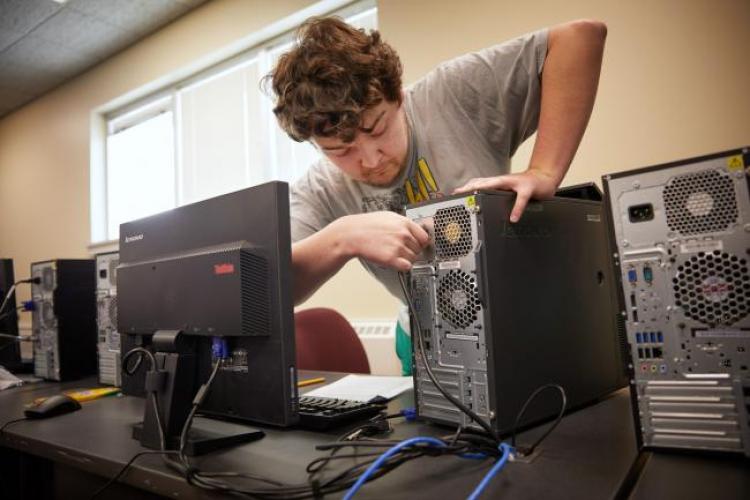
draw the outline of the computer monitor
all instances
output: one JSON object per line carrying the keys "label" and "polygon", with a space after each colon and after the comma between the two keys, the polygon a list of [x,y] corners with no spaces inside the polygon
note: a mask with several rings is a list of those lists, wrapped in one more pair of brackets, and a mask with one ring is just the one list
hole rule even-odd
{"label": "computer monitor", "polygon": [[[180,432],[198,387],[207,380],[215,365],[217,351],[224,359],[200,413],[286,427],[296,423],[298,401],[295,360],[288,185],[281,182],[271,182],[178,208],[120,226],[120,264],[118,268],[118,329],[122,335],[149,340],[161,369],[169,371],[166,382],[146,379],[147,390],[154,391],[154,383],[165,389],[159,394],[160,412],[170,447],[175,447],[174,439]],[[141,441],[145,446],[158,447],[159,441],[154,426],[152,405],[147,405]],[[131,340],[122,345],[139,345]]]}
{"label": "computer monitor", "polygon": [[[11,371],[15,371],[20,368],[21,364],[20,346],[18,340],[0,336],[0,365]],[[16,337],[19,335],[15,294],[12,294],[9,298],[2,311],[0,311],[0,334],[3,334]],[[13,260],[8,258],[0,259],[0,303],[2,303],[14,283],[14,277]]]}

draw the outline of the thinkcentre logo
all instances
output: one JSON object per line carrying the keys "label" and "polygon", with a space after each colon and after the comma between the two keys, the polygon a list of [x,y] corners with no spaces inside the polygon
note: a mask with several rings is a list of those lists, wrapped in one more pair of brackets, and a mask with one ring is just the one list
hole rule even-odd
{"label": "thinkcentre logo", "polygon": [[144,237],[143,233],[132,236],[126,236],[125,239],[125,243],[130,243],[136,241],[142,240]]}

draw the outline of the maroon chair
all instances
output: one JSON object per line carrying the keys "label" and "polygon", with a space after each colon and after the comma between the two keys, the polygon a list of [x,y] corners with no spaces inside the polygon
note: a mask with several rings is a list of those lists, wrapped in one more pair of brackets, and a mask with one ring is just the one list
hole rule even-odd
{"label": "maroon chair", "polygon": [[370,374],[370,367],[365,351],[359,338],[348,320],[335,310],[327,308],[311,308],[295,313],[296,347],[297,368],[308,370],[333,371],[351,373]]}

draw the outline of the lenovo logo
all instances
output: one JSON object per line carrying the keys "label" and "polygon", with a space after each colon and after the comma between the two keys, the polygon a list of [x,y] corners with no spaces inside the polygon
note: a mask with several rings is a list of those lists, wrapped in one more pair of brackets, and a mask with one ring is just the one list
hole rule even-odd
{"label": "lenovo logo", "polygon": [[234,265],[230,263],[225,263],[221,264],[214,264],[214,274],[219,275],[230,274],[234,273],[235,269]]}
{"label": "lenovo logo", "polygon": [[128,237],[127,235],[125,238],[125,243],[130,243],[136,241],[143,240],[144,236],[143,233]]}

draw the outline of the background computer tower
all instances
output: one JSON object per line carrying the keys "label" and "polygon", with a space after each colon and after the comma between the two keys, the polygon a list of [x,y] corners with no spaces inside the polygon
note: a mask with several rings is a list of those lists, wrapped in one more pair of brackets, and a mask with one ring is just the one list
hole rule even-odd
{"label": "background computer tower", "polygon": [[118,387],[122,385],[121,378],[120,336],[117,330],[117,268],[119,261],[119,253],[115,252],[100,254],[96,256],[96,269],[97,291],[96,289],[98,343],[97,347],[98,363],[98,379],[101,384],[113,385]]}
{"label": "background computer tower", "polygon": [[620,295],[622,314],[627,317],[626,328],[631,357],[633,407],[638,442],[645,447],[741,452],[750,456],[750,300],[750,200],[748,192],[750,157],[750,147],[603,176],[611,218],[610,226],[617,248],[614,260],[616,271],[621,280]]}
{"label": "background computer tower", "polygon": [[[509,432],[525,400],[540,386],[552,383],[561,385],[567,394],[569,408],[582,406],[626,385],[622,341],[618,331],[618,315],[601,202],[561,198],[530,203],[519,223],[508,222],[515,195],[503,192],[482,192],[470,195],[454,196],[407,207],[406,216],[429,230],[432,244],[415,262],[410,277],[410,287],[417,314],[412,320],[415,391],[419,416],[435,422],[480,428],[442,395],[428,378],[416,339],[415,319],[419,321],[430,366],[442,385],[501,434]],[[552,417],[560,410],[560,395],[551,390],[543,392],[529,408],[521,424],[528,425]]]}
{"label": "background computer tower", "polygon": [[[21,361],[20,346],[18,341],[13,339],[0,337],[0,365],[12,372],[18,370],[21,366]],[[0,312],[0,333],[15,336],[19,336],[15,294],[9,298],[4,310]],[[0,259],[0,302],[1,304],[14,282],[13,259]]]}
{"label": "background computer tower", "polygon": [[31,291],[35,309],[32,315],[34,366],[35,375],[49,380],[64,381],[96,374],[97,368],[96,297],[95,260],[63,260],[31,263],[31,277],[40,279],[40,284],[32,284]]}

